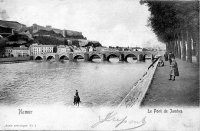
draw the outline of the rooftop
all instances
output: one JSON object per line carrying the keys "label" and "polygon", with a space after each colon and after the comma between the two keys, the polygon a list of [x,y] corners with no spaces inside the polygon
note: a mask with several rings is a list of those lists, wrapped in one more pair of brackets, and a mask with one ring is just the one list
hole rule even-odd
{"label": "rooftop", "polygon": [[35,43],[37,44],[33,44],[29,46],[31,47],[54,47],[54,45],[42,45]]}
{"label": "rooftop", "polygon": [[62,45],[60,45],[56,47],[60,48],[65,48],[67,46]]}
{"label": "rooftop", "polygon": [[19,50],[28,50],[28,47],[6,47],[6,49]]}

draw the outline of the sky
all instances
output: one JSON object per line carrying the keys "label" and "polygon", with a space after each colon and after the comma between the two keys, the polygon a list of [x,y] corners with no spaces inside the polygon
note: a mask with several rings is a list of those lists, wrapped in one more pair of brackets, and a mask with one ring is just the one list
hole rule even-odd
{"label": "sky", "polygon": [[0,10],[1,14],[0,19],[8,20],[13,21],[17,21],[26,25],[30,26],[35,23],[43,26],[50,25],[53,27],[61,29],[73,30],[82,32],[84,36],[86,36],[88,40],[92,40],[99,41],[102,45],[107,46],[112,46],[133,47],[138,46],[142,47],[147,46],[153,46],[158,45],[162,47],[164,46],[162,43],[158,42],[157,38],[150,28],[146,26],[148,18],[150,14],[146,5],[140,5],[139,0],[0,0]]}

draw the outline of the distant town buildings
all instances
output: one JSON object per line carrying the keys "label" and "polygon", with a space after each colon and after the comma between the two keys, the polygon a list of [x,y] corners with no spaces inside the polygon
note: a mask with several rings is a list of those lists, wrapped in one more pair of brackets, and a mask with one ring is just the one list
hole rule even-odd
{"label": "distant town buildings", "polygon": [[143,48],[139,47],[130,47],[130,50],[133,51],[142,51]]}
{"label": "distant town buildings", "polygon": [[[26,27],[26,25],[20,23],[15,21],[8,21],[0,20],[0,38],[4,44],[2,51],[3,52],[0,56],[1,57],[13,57],[30,56],[43,54],[50,53],[57,53],[59,54],[69,52],[81,52],[100,51],[102,50],[101,46],[103,46],[97,41],[86,40],[88,39],[82,35],[82,32],[75,31],[71,30],[59,29],[53,27],[49,25],[45,26],[46,27],[35,24],[29,27]],[[31,44],[34,43],[36,44]],[[22,45],[24,46],[19,46]],[[15,47],[18,46],[20,47]]]}
{"label": "distant town buildings", "polygon": [[73,52],[84,52],[99,51],[103,51],[102,49],[104,48],[100,47],[95,47],[95,48],[91,46],[85,47],[77,47],[72,45],[72,46],[61,45],[57,46],[53,45],[44,45],[35,43],[27,47],[23,46],[17,47],[6,47],[5,50],[5,56],[8,57],[17,57],[30,56],[41,55],[51,53],[57,53],[59,54]]}
{"label": "distant town buildings", "polygon": [[20,57],[29,56],[30,55],[30,51],[29,51],[28,47],[22,46],[18,47],[6,47],[5,50],[5,56],[10,57]]}
{"label": "distant town buildings", "polygon": [[9,57],[14,55],[12,53],[13,48],[11,47],[6,47],[5,50],[5,56]]}

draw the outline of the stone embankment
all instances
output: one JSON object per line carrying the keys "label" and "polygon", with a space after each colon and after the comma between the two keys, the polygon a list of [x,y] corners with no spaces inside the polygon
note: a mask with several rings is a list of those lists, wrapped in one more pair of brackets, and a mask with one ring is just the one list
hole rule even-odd
{"label": "stone embankment", "polygon": [[157,67],[158,62],[160,58],[158,58],[155,63],[150,66],[148,70],[144,73],[143,77],[136,82],[133,86],[131,90],[122,101],[118,106],[118,108],[123,107],[129,108],[130,107],[139,107],[147,91],[151,84],[155,71]]}
{"label": "stone embankment", "polygon": [[14,57],[4,58],[0,58],[0,63],[14,62],[23,61],[27,61],[31,60],[31,57],[29,56],[25,57]]}

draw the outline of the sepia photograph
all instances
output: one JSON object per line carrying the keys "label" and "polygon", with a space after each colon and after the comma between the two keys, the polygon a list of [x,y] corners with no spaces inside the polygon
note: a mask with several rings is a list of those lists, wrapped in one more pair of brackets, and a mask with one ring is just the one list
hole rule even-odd
{"label": "sepia photograph", "polygon": [[200,116],[199,55],[199,18],[200,0],[0,0],[0,130],[100,130],[155,131],[200,131]]}

